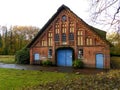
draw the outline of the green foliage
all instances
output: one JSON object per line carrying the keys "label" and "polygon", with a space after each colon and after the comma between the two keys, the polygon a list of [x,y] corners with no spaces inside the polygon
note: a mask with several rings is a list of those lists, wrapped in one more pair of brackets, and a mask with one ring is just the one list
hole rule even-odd
{"label": "green foliage", "polygon": [[20,50],[28,44],[34,37],[39,30],[39,28],[31,26],[12,26],[8,29],[6,26],[2,26],[1,30],[2,32],[1,36],[0,37],[0,55],[13,55],[17,52],[16,51]]}
{"label": "green foliage", "polygon": [[42,65],[45,66],[52,66],[52,62],[49,60],[44,60],[46,61],[42,61]]}
{"label": "green foliage", "polygon": [[29,56],[30,58],[29,53],[29,49],[28,48],[24,48],[16,52],[15,57],[15,59],[16,63],[21,64],[29,64]]}
{"label": "green foliage", "polygon": [[120,33],[115,32],[110,34],[109,34],[107,38],[109,42],[114,46],[110,48],[110,52],[111,56],[120,56]]}
{"label": "green foliage", "polygon": [[113,56],[120,56],[120,47],[118,46],[113,46],[115,47],[111,47],[110,50],[110,55]]}
{"label": "green foliage", "polygon": [[77,59],[79,60],[74,60],[73,65],[74,68],[83,68],[84,66],[84,62],[83,64],[82,60],[81,60]]}
{"label": "green foliage", "polygon": [[120,57],[117,57],[115,56],[110,58],[112,59],[110,60],[111,62],[111,68],[116,69],[120,69]]}

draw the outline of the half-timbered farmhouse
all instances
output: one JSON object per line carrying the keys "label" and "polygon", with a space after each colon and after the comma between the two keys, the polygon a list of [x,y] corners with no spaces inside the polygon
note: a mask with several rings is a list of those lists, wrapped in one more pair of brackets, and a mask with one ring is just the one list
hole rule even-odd
{"label": "half-timbered farmhouse", "polygon": [[107,40],[106,39],[106,32],[98,29],[91,26],[86,23],[65,5],[60,6],[57,11],[48,21],[38,33],[35,37],[29,44],[27,47],[30,48],[30,64],[38,64],[42,61],[45,60],[49,60],[53,62],[53,64],[57,65],[58,66],[72,66],[74,60],[78,60],[79,59],[83,61],[85,66],[85,67],[96,68],[110,68],[110,46]]}

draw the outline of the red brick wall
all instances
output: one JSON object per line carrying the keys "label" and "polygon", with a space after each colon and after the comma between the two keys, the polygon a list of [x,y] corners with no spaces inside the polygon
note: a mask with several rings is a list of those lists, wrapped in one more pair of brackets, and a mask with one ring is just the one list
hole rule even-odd
{"label": "red brick wall", "polygon": [[[74,54],[75,52],[74,56],[75,58],[73,59],[77,59],[78,57],[78,50],[79,48],[83,48],[84,54],[84,58],[83,62],[84,62],[86,67],[96,67],[96,63],[95,61],[96,57],[94,56],[98,53],[100,53],[104,54],[104,68],[109,68],[110,66],[110,55],[109,46],[106,42],[106,41],[102,39],[87,26],[86,24],[73,14],[66,10],[63,10],[48,27],[42,34],[33,44],[30,49],[30,64],[33,64],[34,60],[34,53],[39,53],[40,55],[40,57],[45,57],[40,59],[42,60],[46,60],[48,56],[48,52],[49,48],[51,48],[53,52],[52,55],[52,59],[50,59],[54,64],[56,60],[55,55],[55,50],[60,47],[72,47],[74,50]],[[62,23],[61,18],[64,14],[65,15],[67,16],[66,27],[67,31],[66,33],[67,39],[67,43],[66,45],[62,45],[61,36],[61,27]],[[80,46],[77,46],[77,32],[78,28],[83,31],[84,45]],[[60,34],[60,38],[59,42],[55,42],[54,40],[55,24],[57,22],[59,22],[60,26],[59,30],[60,30],[59,36]],[[74,41],[70,42],[69,39],[69,23],[72,21],[74,24]],[[52,30],[53,34],[53,43],[51,47],[49,46],[48,45],[48,34],[47,34],[49,30]],[[86,45],[86,41],[85,40],[87,36],[90,36],[93,40],[93,45],[89,46]],[[41,46],[41,39],[44,38],[45,38],[46,42],[47,42],[47,46]],[[97,40],[96,44],[95,45],[95,40]]]}
{"label": "red brick wall", "polygon": [[104,47],[99,47],[101,46],[97,47],[84,47],[84,57],[83,61],[86,67],[96,67],[96,54],[100,54],[100,53],[104,55],[104,68],[110,68],[110,63],[109,65],[110,61],[110,57],[109,48],[108,50]]}

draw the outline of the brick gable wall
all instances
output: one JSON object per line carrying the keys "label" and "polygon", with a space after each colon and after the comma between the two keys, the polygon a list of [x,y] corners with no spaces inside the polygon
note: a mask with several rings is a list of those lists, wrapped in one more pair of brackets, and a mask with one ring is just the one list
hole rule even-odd
{"label": "brick gable wall", "polygon": [[[39,53],[42,61],[43,60],[49,59],[48,56],[48,53],[49,49],[52,49],[52,58],[50,58],[51,62],[52,61],[55,65],[57,61],[56,59],[56,55],[55,54],[57,49],[63,47],[70,47],[74,49],[74,60],[78,59],[78,51],[79,49],[83,49],[83,61],[86,67],[96,67],[96,54],[98,53],[102,53],[104,56],[104,68],[110,68],[110,57],[109,53],[110,53],[109,49],[109,45],[104,41],[106,40],[101,39],[100,36],[99,36],[93,31],[82,21],[72,13],[69,12],[69,10],[63,10],[52,22],[36,40],[32,45],[30,49],[30,63],[33,64],[34,64],[34,53]],[[74,40],[72,41],[69,40],[70,30],[70,25],[71,21],[74,25]],[[55,33],[56,31],[55,26],[57,22],[59,25],[59,41],[55,41]],[[66,32],[66,43],[63,43],[62,38],[62,32],[63,24],[65,24]],[[78,30],[82,31],[83,43],[83,45],[78,45],[79,40],[78,39]],[[53,33],[52,34],[52,44],[53,45],[49,46],[49,32]],[[91,38],[92,40],[92,45],[87,45],[87,38]],[[62,21],[62,16],[64,15],[66,16],[66,20],[64,21]],[[43,43],[44,41],[44,45],[43,47]]]}

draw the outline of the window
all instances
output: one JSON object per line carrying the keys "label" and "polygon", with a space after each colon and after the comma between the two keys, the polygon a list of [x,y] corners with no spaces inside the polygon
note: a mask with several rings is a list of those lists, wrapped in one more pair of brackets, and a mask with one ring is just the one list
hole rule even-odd
{"label": "window", "polygon": [[52,58],[52,49],[49,49],[48,52],[48,58]]}
{"label": "window", "polygon": [[55,26],[55,34],[59,34],[59,23],[56,23]]}
{"label": "window", "polygon": [[52,46],[52,32],[50,30],[48,33],[48,46]]}
{"label": "window", "polygon": [[74,33],[74,23],[72,21],[70,24],[70,33]]}
{"label": "window", "polygon": [[93,43],[92,40],[93,42],[92,38],[86,38],[86,45],[93,45]]}
{"label": "window", "polygon": [[83,45],[83,31],[78,31],[77,34],[78,38],[77,36],[77,44],[79,45]]}
{"label": "window", "polygon": [[66,21],[67,19],[65,15],[62,16],[62,21]]}
{"label": "window", "polygon": [[34,59],[35,61],[40,60],[40,55],[37,53],[34,54]]}
{"label": "window", "polygon": [[43,38],[42,40],[42,46],[47,46],[47,44],[45,40]]}
{"label": "window", "polygon": [[75,34],[71,33],[69,35],[69,40],[74,40],[74,35]]}
{"label": "window", "polygon": [[55,41],[59,41],[59,34],[55,34]]}
{"label": "window", "polygon": [[83,45],[83,37],[82,36],[78,36],[78,45]]}
{"label": "window", "polygon": [[62,41],[65,42],[66,42],[66,34],[64,32],[62,35]]}
{"label": "window", "polygon": [[66,23],[62,24],[62,43],[65,44],[66,44]]}
{"label": "window", "polygon": [[70,26],[70,31],[69,36],[69,40],[74,40],[74,24],[71,22],[69,26]]}
{"label": "window", "polygon": [[83,49],[79,49],[78,52],[78,59],[83,59]]}
{"label": "window", "polygon": [[55,41],[59,41],[59,23],[56,23],[55,28]]}
{"label": "window", "polygon": [[92,45],[92,38],[90,38],[90,45]]}
{"label": "window", "polygon": [[81,31],[79,30],[77,34],[78,35],[83,35],[83,31]]}
{"label": "window", "polygon": [[66,33],[66,24],[62,24],[62,33]]}

